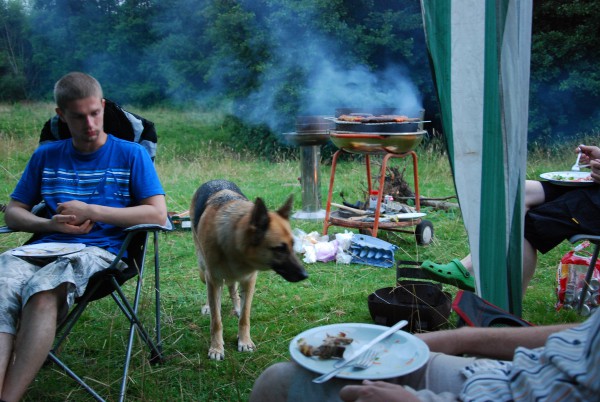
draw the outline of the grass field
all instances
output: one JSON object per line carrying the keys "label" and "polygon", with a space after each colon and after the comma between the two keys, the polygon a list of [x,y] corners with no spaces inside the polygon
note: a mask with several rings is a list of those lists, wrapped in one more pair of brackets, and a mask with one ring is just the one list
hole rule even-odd
{"label": "grass field", "polygon": [[[270,364],[289,359],[288,344],[293,337],[304,330],[321,325],[345,322],[372,322],[367,305],[367,296],[376,289],[395,285],[395,270],[368,266],[319,263],[305,265],[311,277],[301,283],[289,284],[273,272],[260,273],[253,305],[252,334],[258,349],[253,353],[239,353],[236,349],[236,319],[228,313],[231,303],[224,297],[224,316],[226,356],[224,361],[214,362],[207,358],[209,339],[209,317],[199,314],[206,293],[198,275],[190,231],[176,231],[160,236],[164,352],[168,359],[163,365],[151,366],[147,363],[147,352],[140,346],[134,352],[127,395],[129,401],[246,401],[254,380]],[[185,111],[151,109],[138,112],[156,123],[160,139],[156,165],[166,191],[169,211],[180,212],[187,210],[193,193],[198,186],[209,179],[222,178],[236,182],[249,198],[262,197],[270,208],[278,208],[290,194],[295,194],[295,209],[301,209],[301,191],[298,179],[300,162],[296,159],[270,163],[232,149],[218,115],[191,110]],[[121,370],[121,355],[127,331],[120,321],[120,313],[110,300],[101,300],[87,312],[61,354],[78,371],[86,372],[85,378],[110,400],[116,399],[118,394],[117,378]],[[5,204],[37,142],[42,124],[54,113],[52,104],[28,104],[0,105],[0,203]],[[417,245],[413,235],[384,232],[381,236],[398,246],[396,260],[422,261],[429,258],[443,263],[468,253],[467,239],[459,210],[439,211],[424,208],[435,229],[434,243],[425,247]],[[582,320],[572,313],[554,310],[555,269],[560,257],[571,248],[567,242],[540,258],[537,271],[524,300],[523,318],[539,324]],[[448,159],[431,148],[418,148],[421,195],[429,197],[443,197],[455,194]],[[26,397],[27,401],[87,401],[90,397],[55,367],[49,366],[42,370]],[[529,153],[528,178],[537,178],[541,172],[571,167],[574,160],[572,151],[576,144],[566,144],[560,147],[537,148]],[[360,160],[340,162],[336,176],[335,202],[341,202],[338,192],[343,191],[348,200],[363,200],[366,183],[364,167]],[[292,227],[308,232],[322,230],[322,221],[292,220]],[[3,236],[0,252],[18,245],[28,237],[24,233]],[[151,318],[152,285],[149,279],[142,307]],[[322,166],[322,196],[325,201],[329,177],[329,165]],[[393,165],[403,169],[405,160],[393,160]],[[345,228],[331,227],[328,234],[343,232]],[[457,317],[452,315],[446,326],[453,327]],[[444,288],[454,295],[456,288],[448,286]],[[406,165],[407,177],[412,176],[411,167]]]}

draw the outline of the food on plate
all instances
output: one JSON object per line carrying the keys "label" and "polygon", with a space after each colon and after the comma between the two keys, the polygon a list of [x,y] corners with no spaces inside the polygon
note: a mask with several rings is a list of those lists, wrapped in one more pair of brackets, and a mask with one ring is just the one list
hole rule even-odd
{"label": "food on plate", "polygon": [[347,345],[351,344],[354,339],[347,337],[346,333],[341,332],[336,336],[334,336],[327,334],[321,345],[316,347],[307,343],[303,338],[298,341],[298,347],[300,351],[304,356],[311,357],[315,356],[322,360],[336,358],[342,358]]}
{"label": "food on plate", "polygon": [[589,182],[593,181],[591,175],[588,175],[583,177],[579,177],[571,176],[567,174],[555,174],[550,176],[550,179],[558,181],[580,182]]}

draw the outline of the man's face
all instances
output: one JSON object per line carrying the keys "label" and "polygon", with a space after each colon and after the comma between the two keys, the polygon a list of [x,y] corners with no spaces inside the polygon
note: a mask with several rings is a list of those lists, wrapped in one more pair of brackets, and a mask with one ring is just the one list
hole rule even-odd
{"label": "man's face", "polygon": [[75,148],[81,151],[88,152],[94,151],[104,144],[106,137],[103,127],[104,106],[105,100],[97,97],[89,97],[82,99],[71,101],[64,110],[60,109],[56,110],[60,117],[65,121],[69,128]]}

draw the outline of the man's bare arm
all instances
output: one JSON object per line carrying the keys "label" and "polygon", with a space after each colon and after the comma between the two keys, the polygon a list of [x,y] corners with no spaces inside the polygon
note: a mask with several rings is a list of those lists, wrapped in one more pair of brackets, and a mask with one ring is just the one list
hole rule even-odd
{"label": "man's bare arm", "polygon": [[75,234],[87,234],[92,228],[94,223],[88,220],[77,221],[77,217],[73,215],[62,215],[56,214],[50,219],[38,216],[31,212],[32,207],[28,205],[15,200],[10,200],[6,208],[5,215],[5,222],[10,229],[32,233],[57,232]]}
{"label": "man's bare arm", "polygon": [[32,207],[15,200],[9,201],[5,215],[5,222],[10,229],[34,233],[53,232],[58,232],[76,234],[84,234],[89,232],[93,226],[94,222],[102,222],[121,227],[127,227],[139,224],[157,224],[162,225],[166,223],[167,217],[166,203],[163,194],[143,199],[139,205],[126,208],[118,208],[89,204],[79,201],[70,201],[60,204],[51,219],[34,215],[31,211]]}
{"label": "man's bare arm", "polygon": [[156,195],[140,201],[140,205],[124,208],[117,208],[85,203],[78,201],[71,201],[59,204],[56,212],[59,214],[70,215],[75,215],[78,222],[89,220],[93,222],[101,222],[110,224],[121,227],[127,227],[139,224],[153,224],[164,225],[167,219],[167,211],[165,199],[164,195]]}
{"label": "man's bare arm", "polygon": [[548,337],[552,334],[572,327],[577,324],[561,324],[557,325],[524,327],[496,327],[486,328],[464,327],[453,330],[436,331],[417,335],[425,341],[432,351],[455,355],[464,355],[479,356],[504,360],[512,360],[516,348],[520,346],[530,348],[536,348],[544,345]]}

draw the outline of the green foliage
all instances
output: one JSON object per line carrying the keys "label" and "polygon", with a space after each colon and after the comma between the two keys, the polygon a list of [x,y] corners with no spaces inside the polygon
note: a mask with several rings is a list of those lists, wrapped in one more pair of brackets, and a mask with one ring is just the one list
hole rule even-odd
{"label": "green foliage", "polygon": [[594,0],[579,0],[570,2],[554,1],[534,2],[531,77],[531,106],[530,127],[531,137],[541,141],[556,140],[573,133],[590,131],[598,127],[600,91],[600,74],[598,68],[600,61],[600,54],[597,50],[597,37],[600,30],[600,4]]}
{"label": "green foliage", "polygon": [[26,70],[29,67],[28,60],[30,53],[29,45],[26,39],[27,19],[23,5],[20,1],[14,0],[0,0],[0,101],[12,101],[25,99],[27,95],[26,88],[27,83]]}
{"label": "green foliage", "polygon": [[265,125],[252,125],[244,123],[241,119],[232,115],[228,115],[224,120],[224,130],[231,134],[231,141],[232,145],[237,151],[246,153],[248,152],[252,155],[258,156],[270,161],[276,161],[291,157],[293,151],[290,147],[285,145],[282,140]]}
{"label": "green foliage", "polygon": [[[412,88],[392,86],[399,77],[405,78],[415,90],[433,128],[441,131],[438,107],[427,56],[419,1],[329,0],[101,0],[84,2],[68,0],[0,0],[0,100],[50,100],[54,81],[69,71],[81,70],[96,76],[103,84],[108,97],[122,104],[221,107],[243,117],[247,124],[266,124],[272,132],[290,131],[286,124],[298,114],[333,114],[334,108],[386,103],[387,99],[374,96],[387,90],[395,92],[395,104]],[[531,140],[550,141],[598,128],[600,92],[599,54],[596,50],[596,38],[600,28],[600,6],[596,0],[547,0],[534,2],[533,17],[529,135]],[[375,91],[363,93],[371,85]]]}

